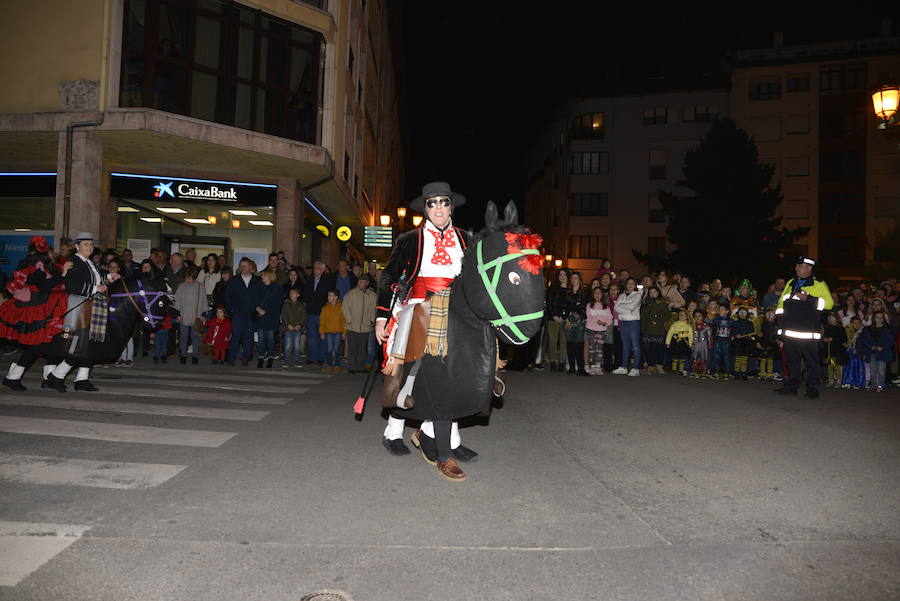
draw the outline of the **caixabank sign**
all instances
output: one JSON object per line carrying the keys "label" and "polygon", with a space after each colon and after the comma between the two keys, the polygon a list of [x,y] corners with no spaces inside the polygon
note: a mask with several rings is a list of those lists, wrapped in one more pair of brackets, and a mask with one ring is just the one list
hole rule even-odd
{"label": "caixabank sign", "polygon": [[209,202],[232,204],[238,206],[274,206],[277,195],[277,186],[270,184],[167,177],[163,176],[120,173],[112,173],[110,193],[116,197],[144,200],[179,200],[204,203]]}

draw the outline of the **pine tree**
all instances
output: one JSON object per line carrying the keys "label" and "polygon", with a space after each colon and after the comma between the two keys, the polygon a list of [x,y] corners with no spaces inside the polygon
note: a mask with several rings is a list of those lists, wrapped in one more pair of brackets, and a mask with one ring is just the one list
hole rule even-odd
{"label": "pine tree", "polygon": [[697,147],[686,154],[683,171],[684,179],[677,182],[678,186],[692,193],[684,195],[660,190],[659,198],[667,218],[667,240],[676,248],[662,256],[651,256],[634,250],[634,256],[652,270],[664,267],[681,269],[696,281],[717,277],[726,282],[748,277],[759,287],[777,275],[788,273],[795,258],[791,250],[796,241],[808,232],[809,228],[785,229],[775,211],[782,200],[780,185],[772,185],[774,166],[760,162],[755,141],[731,120],[722,120],[714,124]]}

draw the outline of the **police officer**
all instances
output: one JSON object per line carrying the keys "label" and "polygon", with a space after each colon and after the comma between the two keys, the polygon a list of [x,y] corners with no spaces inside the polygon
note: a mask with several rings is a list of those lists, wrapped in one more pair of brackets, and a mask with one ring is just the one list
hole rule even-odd
{"label": "police officer", "polygon": [[821,359],[819,350],[823,320],[823,312],[832,309],[833,301],[828,285],[812,276],[816,261],[808,256],[802,256],[797,259],[795,267],[796,277],[787,282],[779,298],[776,310],[777,331],[785,352],[787,364],[787,373],[782,388],[775,390],[778,394],[797,395],[801,377],[801,360],[805,363],[806,373],[806,398],[818,399],[822,373]]}

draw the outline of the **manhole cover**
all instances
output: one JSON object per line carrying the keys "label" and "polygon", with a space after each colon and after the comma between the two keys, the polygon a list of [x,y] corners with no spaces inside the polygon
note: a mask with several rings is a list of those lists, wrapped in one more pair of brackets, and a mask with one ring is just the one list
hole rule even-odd
{"label": "manhole cover", "polygon": [[302,597],[300,601],[352,601],[351,597],[346,593],[331,591],[322,591],[308,594]]}

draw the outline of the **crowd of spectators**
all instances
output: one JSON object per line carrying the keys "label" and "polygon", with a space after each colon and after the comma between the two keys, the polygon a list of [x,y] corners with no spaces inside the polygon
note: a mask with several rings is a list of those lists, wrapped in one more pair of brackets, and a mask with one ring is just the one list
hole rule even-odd
{"label": "crowd of spectators", "polygon": [[132,366],[136,353],[152,358],[153,365],[165,365],[173,357],[183,364],[199,364],[207,355],[213,364],[249,366],[255,356],[257,368],[272,368],[279,359],[283,368],[302,367],[305,361],[330,373],[340,373],[346,360],[350,373],[367,371],[377,359],[374,329],[376,268],[373,263],[365,274],[362,265],[340,260],[333,271],[320,260],[306,266],[290,265],[283,252],[272,252],[262,270],[251,258],[237,257],[236,267],[227,264],[225,255],[210,254],[199,258],[194,249],[168,254],[159,249],[152,249],[147,259],[136,263],[130,249],[98,251],[91,258],[103,276],[117,272],[124,277],[149,277],[164,285],[172,300],[172,309],[159,329],[151,334],[139,326],[115,366]]}
{"label": "crowd of spectators", "polygon": [[[582,376],[610,374],[634,376],[667,373],[695,378],[782,380],[785,361],[777,333],[775,309],[787,282],[779,278],[758,292],[747,279],[733,284],[719,279],[694,283],[687,274],[665,270],[635,279],[625,269],[615,273],[607,259],[593,278],[587,283],[580,272],[560,269],[547,289],[546,328],[519,363],[529,369],[544,369]],[[829,387],[880,390],[900,383],[897,355],[900,327],[900,303],[896,278],[875,284],[864,283],[832,288],[834,310],[826,312],[822,323],[821,354]]]}

